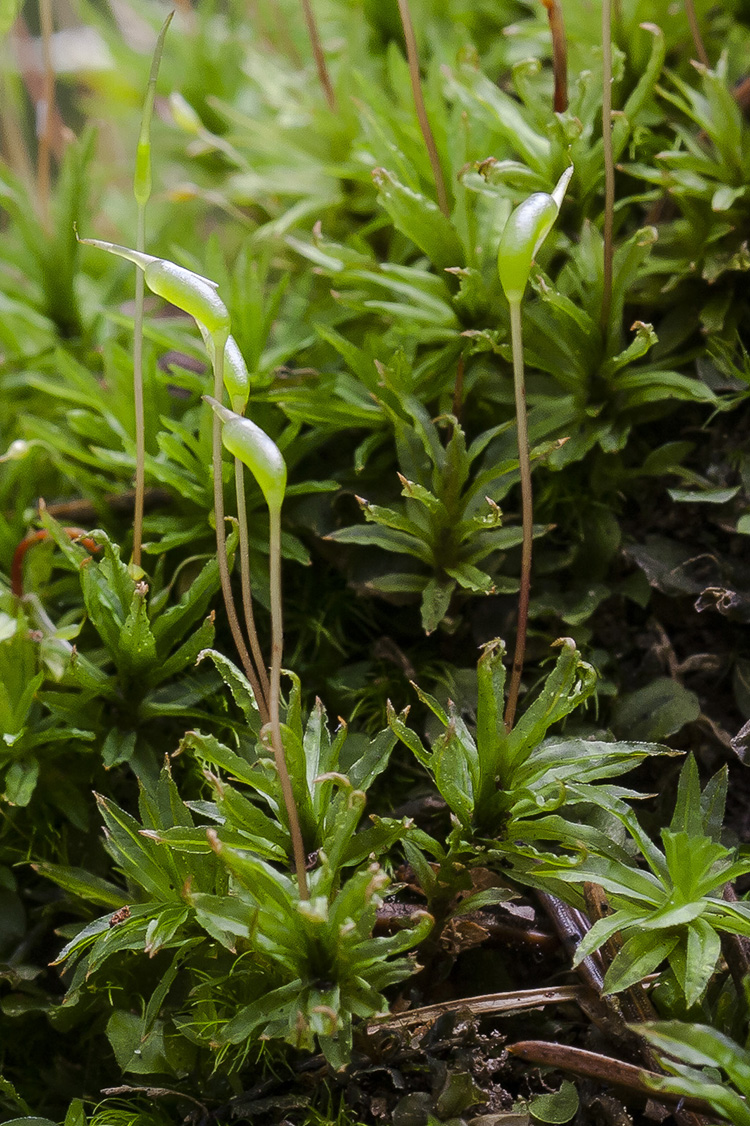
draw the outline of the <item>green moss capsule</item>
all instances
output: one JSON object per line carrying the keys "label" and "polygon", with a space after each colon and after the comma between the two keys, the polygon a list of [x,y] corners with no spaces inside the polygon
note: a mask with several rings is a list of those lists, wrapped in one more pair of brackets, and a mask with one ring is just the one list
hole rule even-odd
{"label": "green moss capsule", "polygon": [[520,303],[527,285],[533,259],[553,226],[573,170],[571,165],[562,175],[552,193],[535,193],[520,204],[510,215],[502,234],[498,251],[498,272],[506,297],[511,304]]}
{"label": "green moss capsule", "polygon": [[153,292],[189,314],[198,322],[203,325],[210,334],[228,332],[230,321],[228,310],[219,296],[217,284],[209,279],[167,260],[102,240],[82,239],[82,243],[93,246],[133,262],[144,271],[145,282]]}
{"label": "green moss capsule", "polygon": [[287,473],[286,464],[280,451],[271,438],[252,421],[223,406],[210,396],[204,396],[204,400],[209,403],[223,423],[222,438],[224,446],[251,471],[263,493],[270,511],[277,514],[280,509],[285,495]]}
{"label": "green moss capsule", "polygon": [[[223,382],[230,398],[232,409],[239,414],[243,414],[249,397],[250,383],[249,373],[244,358],[236,341],[230,334],[227,339],[224,354]],[[215,347],[213,337],[199,324],[206,348],[212,363],[215,364]]]}

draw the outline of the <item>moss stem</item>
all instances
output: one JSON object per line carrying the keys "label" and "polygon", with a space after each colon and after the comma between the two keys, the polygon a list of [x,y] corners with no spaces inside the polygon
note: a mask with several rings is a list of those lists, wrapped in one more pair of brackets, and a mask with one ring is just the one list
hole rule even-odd
{"label": "moss stem", "polygon": [[[261,691],[257,676],[243,638],[233,597],[227,559],[222,469],[222,453],[223,449],[220,417],[213,413],[212,449],[214,504],[216,529],[217,559],[224,603],[232,635],[246,676],[255,695],[262,722],[267,723],[269,719],[268,709]],[[228,334],[228,329],[222,339],[214,339],[214,398],[220,403],[223,395],[223,375],[224,351]]]}
{"label": "moss stem", "polygon": [[533,535],[533,502],[528,435],[524,370],[521,307],[520,301],[511,301],[510,313],[519,460],[522,501],[522,553],[516,641],[511,678],[504,720],[508,732],[513,727],[523,669],[527,631],[530,590]]}
{"label": "moss stem", "polygon": [[605,189],[603,265],[603,283],[601,313],[601,328],[606,343],[608,333],[612,296],[613,274],[613,234],[615,190],[614,161],[611,130],[612,104],[611,0],[603,0],[602,11],[603,100],[602,105],[602,132],[605,180]]}
{"label": "moss stem", "polygon": [[[136,267],[133,362],[134,402],[136,453],[136,462],[132,561],[137,566],[141,567],[144,505],[145,491],[145,423],[143,367],[143,317],[145,286],[144,272]],[[136,247],[138,251],[145,252],[145,205],[139,202],[137,212],[137,236]]]}
{"label": "moss stem", "polygon": [[421,85],[419,60],[416,40],[408,0],[397,0],[404,34],[411,83],[417,116],[427,151],[434,179],[438,203],[441,211],[447,218],[450,214],[450,208],[445,181],[434,137],[427,114]]}
{"label": "moss stem", "polygon": [[710,67],[710,61],[701,34],[696,11],[695,9],[694,0],[684,0],[686,13],[694,45],[700,62],[707,67]]}
{"label": "moss stem", "polygon": [[562,10],[560,0],[542,0],[547,11],[552,39],[553,53],[554,97],[553,108],[556,113],[563,113],[568,106],[567,49],[567,44]]}
{"label": "moss stem", "polygon": [[235,457],[235,478],[238,518],[242,599],[246,630],[264,698],[267,708],[270,700],[270,686],[254,619],[249,558],[249,543],[243,463]]}
{"label": "moss stem", "polygon": [[330,110],[336,111],[336,100],[326,62],[314,13],[312,7],[311,0],[301,0],[309,37],[315,61],[319,80],[324,92]]}
{"label": "moss stem", "polygon": [[294,796],[285,758],[281,733],[279,709],[280,703],[280,680],[283,649],[283,624],[281,584],[280,508],[269,508],[270,528],[269,548],[270,552],[270,578],[272,637],[272,652],[270,698],[270,717],[273,751],[288,817],[300,898],[304,900],[310,899],[306,874],[306,855]]}

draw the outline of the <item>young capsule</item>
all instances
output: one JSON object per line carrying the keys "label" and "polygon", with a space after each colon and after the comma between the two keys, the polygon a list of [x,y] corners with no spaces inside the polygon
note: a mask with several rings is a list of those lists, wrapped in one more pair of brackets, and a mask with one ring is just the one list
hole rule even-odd
{"label": "young capsule", "polygon": [[527,285],[533,259],[550,231],[557,217],[562,200],[573,172],[572,164],[565,170],[552,193],[534,193],[514,209],[509,217],[500,240],[498,252],[498,272],[502,287],[510,304],[520,303]]}
{"label": "young capsule", "polygon": [[283,501],[286,487],[287,471],[284,459],[279,449],[270,437],[252,421],[223,406],[210,396],[203,396],[204,400],[209,403],[223,423],[222,438],[224,446],[251,471],[264,495],[270,512],[279,512]]}
{"label": "young capsule", "polygon": [[219,296],[217,283],[172,262],[138,251],[105,241],[93,239],[80,239],[82,243],[93,246],[130,261],[144,271],[145,282],[152,291],[189,314],[211,334],[228,332],[230,321],[228,310]]}
{"label": "young capsule", "polygon": [[[230,398],[232,409],[239,414],[243,414],[249,397],[250,383],[249,373],[244,358],[236,341],[230,334],[226,342],[224,354],[223,381]],[[215,364],[215,346],[212,336],[198,323],[212,364]]]}

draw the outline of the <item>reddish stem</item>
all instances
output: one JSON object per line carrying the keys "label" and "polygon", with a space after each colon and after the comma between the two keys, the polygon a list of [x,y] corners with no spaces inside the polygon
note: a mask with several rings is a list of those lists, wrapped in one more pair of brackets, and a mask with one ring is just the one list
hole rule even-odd
{"label": "reddish stem", "polygon": [[335,112],[337,107],[335,95],[328,70],[317,24],[310,0],[302,0],[302,6],[320,83],[323,90],[330,110]]}
{"label": "reddish stem", "polygon": [[[33,546],[50,538],[50,533],[43,529],[29,534],[19,543],[14,553],[11,568],[11,588],[13,595],[19,598],[23,596],[23,564],[27,551]],[[62,529],[72,540],[77,540],[92,553],[101,550],[92,537],[87,534],[86,530],[75,527],[66,527]]]}
{"label": "reddish stem", "polygon": [[446,217],[450,217],[450,207],[446,185],[433,132],[427,114],[421,85],[419,60],[415,33],[408,0],[397,0],[404,34],[410,78],[417,116],[430,162],[436,189],[437,201],[441,211]]}
{"label": "reddish stem", "polygon": [[542,0],[547,11],[553,46],[554,96],[554,112],[559,113],[565,112],[568,106],[567,55],[567,44],[560,0]]}

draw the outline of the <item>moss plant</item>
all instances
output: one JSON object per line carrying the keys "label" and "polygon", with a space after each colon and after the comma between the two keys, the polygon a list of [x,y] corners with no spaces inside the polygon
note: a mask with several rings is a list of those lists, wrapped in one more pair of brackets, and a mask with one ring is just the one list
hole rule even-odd
{"label": "moss plant", "polygon": [[268,505],[270,535],[269,539],[272,636],[272,650],[270,692],[270,720],[272,747],[285,801],[292,839],[300,896],[303,900],[309,898],[306,874],[306,856],[290,779],[284,755],[280,724],[280,679],[283,650],[283,621],[281,591],[281,558],[280,517],[286,486],[287,471],[283,457],[271,438],[250,420],[222,406],[217,399],[206,396],[220,425],[223,424],[222,440],[227,449],[253,473]]}
{"label": "moss plant", "polygon": [[[192,316],[201,329],[202,335],[210,340],[209,352],[214,372],[214,397],[219,399],[223,395],[225,363],[224,356],[229,337],[230,320],[228,312],[218,293],[218,286],[211,280],[169,261],[102,240],[84,239],[82,242],[133,262],[143,271],[145,282],[152,291]],[[222,451],[220,422],[215,417],[212,439],[212,455],[217,554],[223,597],[231,631],[246,674],[256,695],[263,721],[268,722],[268,712],[260,685],[243,637],[233,598],[227,559],[222,470]]]}
{"label": "moss plant", "polygon": [[[262,654],[255,624],[252,600],[252,589],[249,562],[249,539],[243,469],[239,459],[235,458],[234,474],[238,517],[242,600],[247,636],[254,661],[261,694],[258,704],[268,710],[270,697],[269,680]],[[244,415],[249,395],[249,374],[241,351],[234,338],[230,334],[224,352],[224,386],[228,391],[232,408],[238,415]],[[213,364],[214,350],[211,335],[199,325]]]}
{"label": "moss plant", "polygon": [[613,235],[615,186],[614,179],[614,159],[612,139],[612,56],[611,33],[611,0],[602,0],[602,57],[603,61],[602,96],[602,133],[605,179],[605,186],[603,266],[603,284],[601,314],[601,327],[605,343],[607,338],[612,298],[613,272]]}
{"label": "moss plant", "polygon": [[529,197],[512,212],[503,231],[498,252],[498,272],[510,309],[514,380],[522,501],[523,539],[517,634],[511,679],[504,722],[509,731],[513,726],[524,659],[530,593],[533,529],[533,503],[527,420],[523,352],[521,305],[533,259],[553,225],[574,169],[570,165],[560,178],[552,194],[536,193]]}
{"label": "moss plant", "polygon": [[421,84],[419,60],[415,33],[408,0],[398,0],[398,6],[404,34],[410,78],[417,116],[429,158],[434,178],[437,198],[440,209],[447,218],[450,214],[450,207],[445,180],[440,162],[434,137],[427,114]]}
{"label": "moss plant", "polygon": [[[145,482],[145,441],[143,363],[143,310],[145,285],[143,271],[136,268],[133,359],[134,403],[136,447],[135,501],[133,531],[133,562],[137,567],[141,565]],[[145,252],[145,213],[152,186],[150,129],[157,79],[166,33],[174,13],[170,12],[160,30],[153,55],[145,99],[137,147],[133,189],[137,207],[137,223],[136,250]]]}

